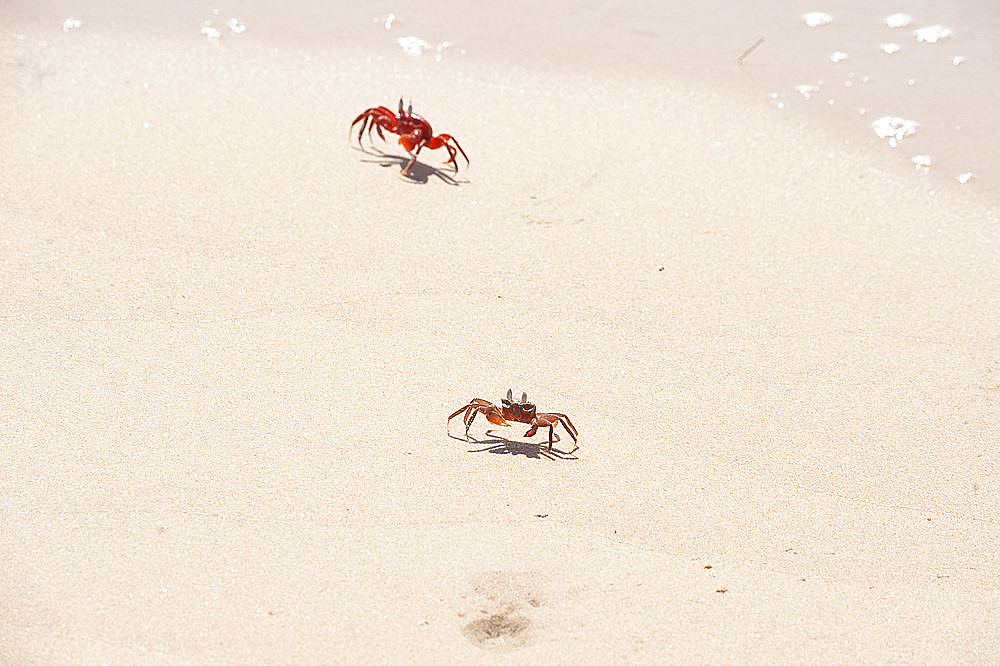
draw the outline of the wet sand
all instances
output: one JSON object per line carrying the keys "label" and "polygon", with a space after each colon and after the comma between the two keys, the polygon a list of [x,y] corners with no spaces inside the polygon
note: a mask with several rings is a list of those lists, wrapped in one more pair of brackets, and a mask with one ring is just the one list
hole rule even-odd
{"label": "wet sand", "polygon": [[[712,21],[618,11],[455,17],[435,2],[384,27],[389,10],[297,3],[281,13],[114,7],[89,16],[69,5],[15,6],[0,38],[4,158],[0,173],[3,440],[0,661],[12,663],[495,663],[996,662],[997,399],[1000,367],[996,176],[993,162],[939,131],[949,120],[930,103],[919,132],[892,149],[837,105],[875,103],[859,96],[814,109],[793,87],[819,76],[824,34],[867,41],[847,9],[812,34],[792,14],[780,35],[798,35],[801,76],[782,75],[767,49],[788,40],[771,36],[737,68],[733,62],[760,32],[713,37],[734,47],[719,65],[703,54],[658,73],[655,48],[624,72],[621,59]],[[401,94],[440,131],[456,136],[472,161],[456,175],[441,169],[442,151],[424,151],[408,179],[403,148],[377,140],[365,153],[348,139],[349,122],[366,106],[394,105]],[[564,431],[551,454],[519,427],[445,427],[445,417],[476,396],[498,402],[508,388],[571,418],[581,433],[576,452]],[[930,174],[908,164],[920,141],[943,142]],[[958,15],[949,49],[987,50]],[[422,56],[406,56],[394,40],[414,34],[432,45]],[[976,181],[961,187],[952,175],[975,163]],[[221,31],[217,40],[201,34],[204,20]],[[234,15],[247,26],[240,35],[226,27]],[[950,71],[977,73],[974,58]]]}

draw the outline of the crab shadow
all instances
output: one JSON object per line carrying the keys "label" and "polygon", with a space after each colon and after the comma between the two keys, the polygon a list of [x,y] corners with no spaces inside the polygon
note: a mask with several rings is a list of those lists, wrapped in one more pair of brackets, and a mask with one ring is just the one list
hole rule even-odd
{"label": "crab shadow", "polygon": [[[406,175],[399,173],[400,179],[411,183],[427,184],[432,175],[448,185],[457,186],[469,183],[468,179],[458,180],[445,171],[427,165],[417,160]],[[369,148],[364,147],[352,146],[353,149],[361,152],[371,157],[361,161],[376,164],[384,168],[397,166],[401,172],[410,159],[410,156],[400,156],[384,152],[373,146]]]}
{"label": "crab shadow", "polygon": [[[522,455],[528,458],[555,460],[576,460],[580,459],[574,455],[576,448],[569,452],[565,452],[554,448],[549,450],[546,443],[543,444],[511,440],[496,434],[491,430],[486,430],[487,439],[480,440],[474,439],[467,443],[486,445],[481,448],[470,449],[469,453],[489,453],[501,455]],[[450,438],[464,442],[468,442],[463,436],[451,434]],[[554,437],[556,442],[561,441],[557,432]]]}

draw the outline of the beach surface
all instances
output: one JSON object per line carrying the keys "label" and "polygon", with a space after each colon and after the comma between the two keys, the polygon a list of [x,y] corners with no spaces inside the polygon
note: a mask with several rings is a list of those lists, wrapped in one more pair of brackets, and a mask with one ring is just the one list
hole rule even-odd
{"label": "beach surface", "polygon": [[[999,95],[992,15],[972,2],[937,17],[932,3],[910,3],[916,25],[895,34],[903,50],[880,54],[886,11],[829,2],[830,25],[807,28],[798,7],[742,20],[725,2],[666,10],[637,6],[509,3],[458,15],[450,3],[290,3],[281,12],[257,6],[60,3],[0,2],[8,21],[0,29],[0,437],[0,662],[13,664],[644,663],[996,663],[1000,658],[1000,482],[996,444],[1000,435],[1000,239],[997,135],[984,111]],[[442,150],[424,150],[408,177],[402,146],[348,133],[352,119],[369,106],[395,107],[401,97],[470,156],[453,174]],[[506,428],[445,418],[475,397],[499,403],[509,388],[576,424],[579,449],[561,427],[554,447],[519,423]],[[870,128],[878,116],[898,114],[921,124],[892,148]],[[940,22],[955,32],[940,44],[916,43],[911,29]],[[910,158],[928,152],[934,166],[916,169]],[[828,58],[843,43],[846,61]]]}

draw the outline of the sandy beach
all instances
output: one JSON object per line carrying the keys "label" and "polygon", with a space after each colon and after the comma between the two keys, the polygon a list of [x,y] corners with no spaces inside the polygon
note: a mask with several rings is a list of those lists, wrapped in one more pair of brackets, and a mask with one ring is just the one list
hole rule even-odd
{"label": "sandy beach", "polygon": [[[1000,87],[985,2],[936,15],[930,3],[911,3],[914,26],[886,36],[883,7],[772,7],[764,18],[742,21],[725,2],[700,10],[560,3],[533,10],[512,3],[457,16],[450,2],[410,5],[302,2],[277,10],[192,3],[87,9],[82,3],[0,3],[0,313],[0,490],[0,664],[809,663],[996,663],[1000,658],[998,407],[1000,400],[1000,250],[998,138],[985,111]],[[393,140],[358,143],[349,124],[366,107],[396,106],[400,97],[468,153],[457,174],[444,167],[445,150],[424,150],[406,177],[407,153]],[[510,387],[546,412],[566,413],[579,430],[578,450],[562,427],[550,453],[546,434],[474,422],[467,442],[461,420],[445,418],[475,397],[499,403]],[[893,149],[870,128],[879,115],[898,115],[921,123]],[[940,44],[916,43],[911,28],[940,22],[955,32]],[[809,29],[799,15],[816,8],[831,12],[832,24]],[[904,48],[892,57],[878,51],[894,34]],[[916,169],[911,157],[927,153],[934,166]],[[849,59],[829,61],[840,43]]]}

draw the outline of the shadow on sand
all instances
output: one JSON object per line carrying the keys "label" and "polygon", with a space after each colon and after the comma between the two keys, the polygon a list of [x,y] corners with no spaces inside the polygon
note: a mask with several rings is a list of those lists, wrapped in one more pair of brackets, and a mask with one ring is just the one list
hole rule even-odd
{"label": "shadow on sand", "polygon": [[[546,443],[539,444],[528,442],[510,440],[496,434],[491,430],[486,430],[487,439],[479,440],[467,440],[462,436],[452,434],[448,435],[453,439],[485,446],[468,450],[473,453],[487,453],[513,455],[511,456],[522,455],[529,458],[555,460],[579,460],[574,454],[578,447],[569,452],[565,452],[554,448],[549,450]],[[559,435],[555,434],[555,441],[560,441]]]}
{"label": "shadow on sand", "polygon": [[[404,175],[400,173],[399,178],[404,181],[422,184],[426,184],[431,176],[436,177],[447,184],[455,186],[471,182],[467,179],[458,180],[447,172],[427,165],[417,160],[413,165],[408,173]],[[378,164],[384,168],[397,166],[401,171],[409,161],[409,157],[402,156],[386,153],[373,146],[369,148],[352,146],[352,148],[372,157],[372,159],[363,159],[362,162]]]}

